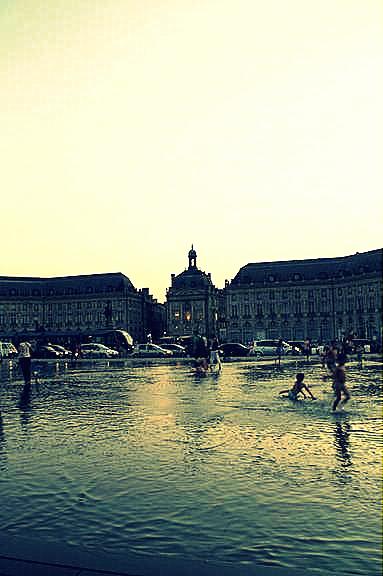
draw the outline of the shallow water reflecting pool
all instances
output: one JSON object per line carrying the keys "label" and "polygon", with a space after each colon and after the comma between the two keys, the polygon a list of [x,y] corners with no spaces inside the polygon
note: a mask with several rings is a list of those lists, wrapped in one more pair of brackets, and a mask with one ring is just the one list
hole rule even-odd
{"label": "shallow water reflecting pool", "polygon": [[[140,364],[95,362],[76,366],[44,364],[37,366],[40,381],[25,391],[20,378],[3,363],[1,367],[0,476],[0,528],[3,534],[43,538],[47,545],[62,542],[117,557],[127,551],[155,557],[172,557],[182,561],[208,559],[228,564],[284,567],[322,576],[333,574],[373,576],[381,573],[382,392],[381,365],[372,362],[361,369],[351,362],[348,368],[348,382],[352,397],[344,412],[331,414],[332,388],[319,364],[274,366],[270,363],[245,362],[225,363],[221,376],[195,377],[189,365]],[[317,399],[294,403],[277,395],[279,390],[292,386],[296,372],[302,370]]]}

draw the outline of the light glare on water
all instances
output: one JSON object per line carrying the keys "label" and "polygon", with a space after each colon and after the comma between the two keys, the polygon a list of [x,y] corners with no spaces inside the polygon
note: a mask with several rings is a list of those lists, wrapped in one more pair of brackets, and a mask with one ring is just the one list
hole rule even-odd
{"label": "light glare on water", "polygon": [[156,557],[165,556],[184,560],[209,558],[218,562],[300,568],[318,576],[354,574],[368,576],[381,573],[381,374],[379,365],[359,369],[351,363],[347,372],[352,398],[344,413],[331,414],[331,383],[323,379],[323,370],[317,365],[302,365],[306,383],[311,385],[317,400],[294,403],[277,395],[279,391],[292,385],[297,368],[293,365],[280,368],[253,362],[225,363],[221,376],[198,379],[187,365],[132,366],[124,363],[70,366],[41,374],[40,383],[23,393],[21,382],[3,376],[1,393],[0,460],[1,481],[0,530],[16,536],[44,537],[46,544],[63,541],[88,550],[101,550],[106,554],[122,555],[126,550]]}

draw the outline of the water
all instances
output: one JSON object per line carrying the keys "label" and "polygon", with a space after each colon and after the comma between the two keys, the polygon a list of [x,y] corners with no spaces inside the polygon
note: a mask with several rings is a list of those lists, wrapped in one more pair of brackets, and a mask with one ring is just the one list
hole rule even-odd
{"label": "water", "polygon": [[[116,557],[128,551],[155,558],[167,557],[183,561],[208,559],[232,565],[284,567],[319,575],[376,575],[381,573],[381,499],[382,395],[381,365],[371,363],[362,369],[351,363],[348,368],[348,383],[353,396],[344,413],[331,414],[331,383],[323,379],[323,370],[316,363],[299,367],[293,363],[278,369],[270,362],[225,363],[220,377],[196,378],[189,365],[94,363],[75,366],[44,363],[38,366],[40,383],[25,393],[18,374],[3,363],[1,368],[0,485],[0,530],[7,535],[43,538],[47,545],[61,542]],[[302,370],[317,399],[294,403],[277,396],[279,391],[293,384],[295,373]]]}

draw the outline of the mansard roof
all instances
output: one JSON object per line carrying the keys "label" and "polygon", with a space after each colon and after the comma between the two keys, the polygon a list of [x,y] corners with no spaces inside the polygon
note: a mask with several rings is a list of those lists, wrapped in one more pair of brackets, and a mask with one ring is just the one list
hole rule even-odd
{"label": "mansard roof", "polygon": [[54,291],[55,294],[74,293],[116,291],[127,289],[135,292],[136,289],[128,277],[119,272],[117,273],[106,273],[85,275],[58,277],[43,278],[39,277],[18,277],[0,276],[0,289],[15,290],[33,288],[44,292]]}
{"label": "mansard roof", "polygon": [[184,271],[176,276],[172,277],[172,288],[178,289],[183,288],[191,289],[208,287],[209,286],[213,286],[211,279],[210,274],[207,274],[195,267],[190,267]]}
{"label": "mansard roof", "polygon": [[231,285],[236,286],[256,283],[267,284],[274,282],[323,281],[330,279],[352,276],[369,273],[373,273],[382,275],[382,249],[378,249],[370,251],[347,256],[328,258],[252,263],[250,263],[242,267],[231,282]]}

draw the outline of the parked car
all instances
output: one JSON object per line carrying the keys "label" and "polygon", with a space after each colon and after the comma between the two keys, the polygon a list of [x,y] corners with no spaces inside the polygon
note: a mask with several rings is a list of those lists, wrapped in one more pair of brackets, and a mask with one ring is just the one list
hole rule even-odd
{"label": "parked car", "polygon": [[160,347],[166,350],[170,350],[173,354],[173,356],[178,357],[184,357],[187,355],[187,351],[185,347],[177,344],[167,343],[162,343]]}
{"label": "parked car", "polygon": [[[277,355],[277,349],[279,345],[279,340],[262,340],[254,342],[252,354],[263,356],[264,355]],[[283,354],[288,355],[293,354],[294,350],[292,346],[286,342],[282,340]]]}
{"label": "parked car", "polygon": [[119,356],[119,352],[100,343],[89,343],[85,344],[80,344],[80,356],[84,358],[116,358]]}
{"label": "parked car", "polygon": [[0,344],[0,358],[14,358],[18,353],[17,349],[12,342],[5,342],[1,341]]}
{"label": "parked car", "polygon": [[291,341],[288,341],[288,343],[292,348],[292,354],[298,355],[304,353],[305,345],[305,341],[303,340],[295,340]]}
{"label": "parked car", "polygon": [[352,353],[354,353],[358,351],[358,349],[363,349],[361,350],[365,353],[370,353],[372,350],[371,341],[368,339],[353,339],[351,344],[352,348]]}
{"label": "parked car", "polygon": [[218,349],[220,353],[223,357],[242,357],[250,355],[250,348],[240,343],[225,343],[220,345]]}
{"label": "parked car", "polygon": [[129,356],[134,357],[169,357],[173,356],[173,351],[169,350],[155,344],[148,343],[146,344],[140,344],[136,345],[131,355]]}
{"label": "parked car", "polygon": [[32,351],[32,355],[34,358],[41,359],[58,359],[61,357],[61,353],[54,349],[52,346],[48,345],[40,345],[33,350]]}
{"label": "parked car", "polygon": [[72,356],[72,352],[60,345],[56,344],[49,343],[49,346],[53,348],[60,353],[61,357],[65,358],[69,358]]}

